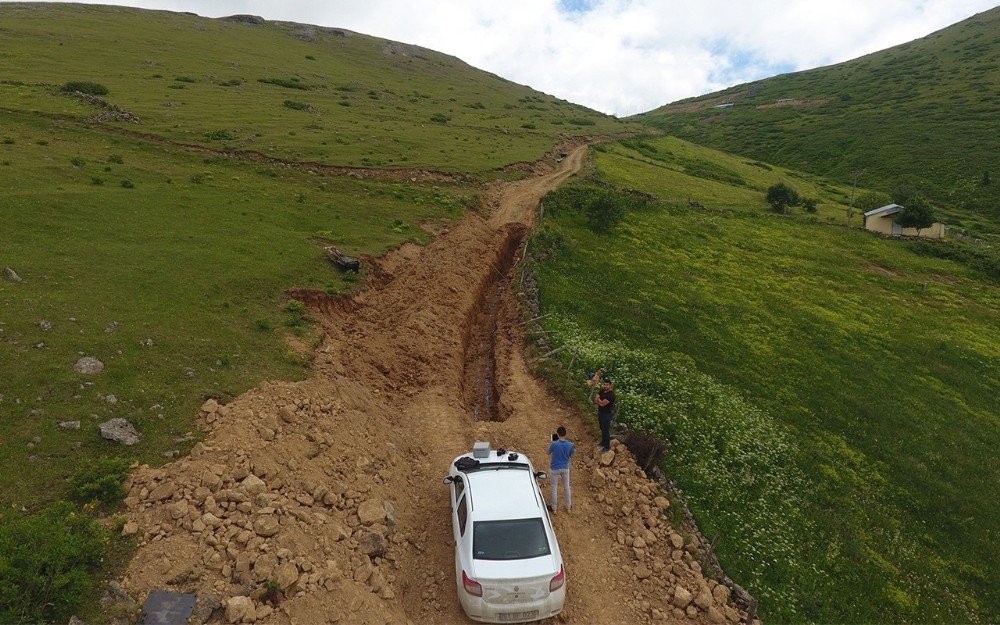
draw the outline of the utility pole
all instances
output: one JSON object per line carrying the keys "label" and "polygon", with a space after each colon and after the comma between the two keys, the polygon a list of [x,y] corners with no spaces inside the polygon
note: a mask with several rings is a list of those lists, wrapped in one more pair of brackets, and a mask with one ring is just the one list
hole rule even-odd
{"label": "utility pole", "polygon": [[850,226],[851,219],[853,215],[856,189],[858,177],[862,170],[856,168],[853,171],[852,191],[850,201],[850,206],[847,215],[847,225]]}

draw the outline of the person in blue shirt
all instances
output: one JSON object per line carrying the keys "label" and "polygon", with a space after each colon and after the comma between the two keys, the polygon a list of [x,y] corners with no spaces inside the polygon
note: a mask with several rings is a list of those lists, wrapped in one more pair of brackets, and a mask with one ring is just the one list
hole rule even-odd
{"label": "person in blue shirt", "polygon": [[551,457],[550,462],[551,495],[548,510],[554,514],[558,507],[558,490],[560,480],[563,485],[565,504],[567,512],[572,511],[572,504],[569,469],[569,461],[574,452],[574,444],[566,438],[567,432],[565,426],[558,426],[555,439],[546,450]]}

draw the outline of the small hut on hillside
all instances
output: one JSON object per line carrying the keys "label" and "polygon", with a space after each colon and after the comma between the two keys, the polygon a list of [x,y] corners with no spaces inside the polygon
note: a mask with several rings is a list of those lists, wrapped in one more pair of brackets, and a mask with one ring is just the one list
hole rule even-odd
{"label": "small hut on hillside", "polygon": [[936,222],[926,228],[919,229],[913,228],[905,228],[895,222],[904,207],[893,203],[868,211],[864,213],[864,226],[866,230],[889,236],[918,236],[924,238],[941,239],[945,238],[946,226],[940,222]]}

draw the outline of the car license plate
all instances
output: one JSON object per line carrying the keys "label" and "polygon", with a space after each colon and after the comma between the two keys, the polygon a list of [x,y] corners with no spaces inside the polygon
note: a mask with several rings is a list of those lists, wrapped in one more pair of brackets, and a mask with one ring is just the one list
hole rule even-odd
{"label": "car license plate", "polygon": [[537,619],[538,615],[538,610],[533,610],[531,611],[504,613],[497,613],[498,620],[502,622],[517,622]]}

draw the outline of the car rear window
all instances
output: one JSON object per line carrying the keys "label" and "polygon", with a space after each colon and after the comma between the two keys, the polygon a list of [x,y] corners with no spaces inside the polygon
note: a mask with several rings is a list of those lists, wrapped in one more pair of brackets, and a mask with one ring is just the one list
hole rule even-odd
{"label": "car rear window", "polygon": [[473,534],[473,553],[475,559],[490,560],[512,560],[532,558],[549,555],[550,549],[542,519],[536,518],[496,521],[480,521],[474,523]]}

